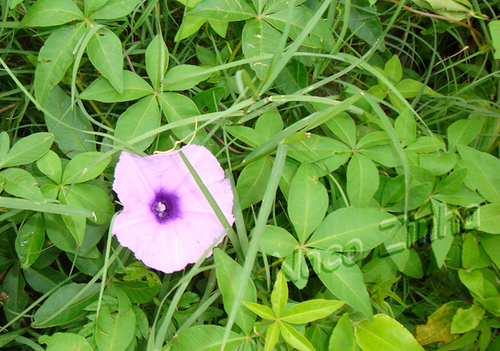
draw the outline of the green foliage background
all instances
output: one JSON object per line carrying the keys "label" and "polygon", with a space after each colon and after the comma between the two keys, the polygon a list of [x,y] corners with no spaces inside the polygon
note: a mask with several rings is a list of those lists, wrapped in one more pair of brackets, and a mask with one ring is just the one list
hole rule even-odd
{"label": "green foliage background", "polygon": [[[8,350],[65,350],[69,344],[81,350],[427,350],[500,350],[500,308],[499,273],[500,233],[499,86],[500,28],[499,1],[437,0],[400,1],[354,0],[152,0],[0,0],[0,305],[0,348]],[[234,189],[236,222],[212,256],[169,276],[150,270],[117,243],[110,230],[114,214],[121,209],[111,188],[115,163],[121,149],[145,156],[183,143],[206,145],[220,161]]]}

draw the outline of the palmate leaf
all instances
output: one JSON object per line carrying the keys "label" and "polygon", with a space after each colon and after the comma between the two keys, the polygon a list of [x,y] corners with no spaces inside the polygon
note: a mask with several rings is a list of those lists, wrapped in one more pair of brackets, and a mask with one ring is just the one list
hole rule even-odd
{"label": "palmate leaf", "polygon": [[63,286],[47,298],[34,315],[34,321],[31,325],[36,328],[47,328],[53,326],[63,325],[71,322],[81,317],[86,313],[85,308],[91,303],[97,300],[98,296],[99,284],[90,285],[71,283]]}
{"label": "palmate leaf", "polygon": [[313,234],[307,243],[308,246],[326,250],[332,250],[340,252],[360,252],[372,249],[381,244],[394,235],[400,226],[400,224],[396,217],[386,212],[367,208],[354,208],[341,208],[327,215],[316,231]]}
{"label": "palmate leaf", "polygon": [[299,168],[291,182],[288,200],[288,214],[300,241],[303,245],[309,236],[320,224],[324,217],[328,206],[328,194],[326,189],[319,179],[314,169],[311,164],[304,162]]}
{"label": "palmate leaf", "polygon": [[193,16],[208,19],[231,21],[236,21],[248,19],[256,16],[256,14],[251,7],[247,4],[245,0],[205,0],[197,3],[195,7],[186,14],[189,16]]}
{"label": "palmate leaf", "polygon": [[141,0],[108,0],[105,5],[97,9],[91,16],[92,19],[102,19],[106,20],[113,19],[117,19],[125,16],[132,12],[141,2]]}
{"label": "palmate leaf", "polygon": [[[170,349],[173,351],[220,351],[225,331],[224,327],[213,325],[198,325],[189,328],[180,333],[175,345]],[[223,350],[231,351],[236,349],[244,342],[245,336],[231,331]]]}
{"label": "palmate leaf", "polygon": [[378,189],[380,180],[378,170],[373,161],[363,155],[355,152],[352,156],[347,168],[347,192],[349,197],[350,205],[356,207],[367,207]]}
{"label": "palmate leaf", "polygon": [[[253,19],[248,21],[247,22],[243,30],[242,37],[242,50],[246,58],[250,58],[267,54],[274,54],[281,38],[281,34],[269,24],[262,20]],[[269,67],[271,60],[263,60],[265,61],[252,62],[250,65],[260,79],[263,79]]]}
{"label": "palmate leaf", "polygon": [[84,26],[82,22],[80,25],[59,28],[50,35],[44,45],[41,49],[38,56],[38,62],[35,73],[34,85],[35,91],[35,96],[42,105],[48,100],[50,90],[57,85],[64,76],[68,68],[73,61],[74,57],[73,53],[77,44],[84,34]]}
{"label": "palmate leaf", "polygon": [[119,38],[112,31],[107,28],[102,28],[96,33],[95,33],[89,41],[87,47],[87,52],[90,60],[96,69],[107,79],[117,92],[121,94],[123,91],[123,58],[121,42]]}
{"label": "palmate leaf", "polygon": [[37,259],[40,256],[41,250],[45,240],[45,230],[43,220],[42,213],[38,212],[33,215],[28,221],[26,221],[17,234],[15,245],[16,250],[23,269],[26,269],[32,265]]}
{"label": "palmate leaf", "polygon": [[152,83],[155,88],[157,87],[167,71],[168,67],[169,59],[169,54],[168,49],[161,35],[157,35],[150,43],[147,48],[145,56],[146,62],[146,70],[149,77]]}
{"label": "palmate leaf", "polygon": [[84,116],[79,107],[71,108],[71,99],[64,92],[61,88],[56,86],[50,92],[44,107],[53,116],[45,115],[45,119],[48,131],[55,135],[55,140],[59,147],[67,156],[71,158],[83,152],[96,150],[94,132],[90,121]]}
{"label": "palmate leaf", "polygon": [[31,163],[37,160],[45,154],[51,147],[54,140],[54,135],[50,133],[35,133],[23,138],[16,142],[7,154],[2,156],[0,160],[0,168],[7,167],[17,166]]}
{"label": "palmate leaf", "polygon": [[344,255],[330,251],[312,250],[307,254],[310,261],[315,272],[328,290],[337,297],[362,313],[367,318],[371,320],[373,315],[372,308],[370,302],[370,298],[366,289],[361,271],[357,265]]}
{"label": "palmate leaf", "polygon": [[[368,0],[351,0],[350,17],[348,25],[349,29],[358,37],[363,40],[369,45],[372,46],[376,44],[379,39],[383,36],[382,24],[375,6],[371,6]],[[379,47],[382,51],[386,46],[382,42]],[[345,3],[345,0],[340,2]]]}
{"label": "palmate leaf", "polygon": [[[316,48],[321,48],[329,51],[333,48],[334,42],[332,32],[326,22],[319,20],[307,38],[303,41],[303,45]],[[294,40],[296,39],[305,28],[314,15],[314,11],[304,7],[298,6],[293,9],[292,19],[290,26],[289,36]],[[286,8],[288,9],[271,14],[265,16],[264,19],[279,30],[283,31],[288,21],[290,8]]]}
{"label": "palmate leaf", "polygon": [[135,335],[136,318],[130,301],[126,294],[122,290],[114,288],[114,290],[118,298],[118,313],[112,315],[109,310],[109,307],[105,306],[101,309],[96,322],[96,327],[95,340],[100,350],[119,351],[127,349]]}
{"label": "palmate leaf", "polygon": [[73,349],[80,351],[94,351],[91,345],[86,338],[80,335],[74,333],[64,332],[65,333],[60,332],[49,335],[42,335],[39,339],[39,343],[47,344],[47,351],[59,351],[67,349],[70,344]]}
{"label": "palmate leaf", "polygon": [[[223,297],[224,308],[229,315],[238,289],[239,278],[242,273],[242,267],[220,249],[214,249],[214,257],[216,265],[216,269],[217,281],[222,293]],[[239,308],[238,312],[235,319],[235,323],[240,327],[245,335],[249,335],[252,330],[256,319],[256,315],[245,308]],[[242,301],[251,302],[256,302],[256,291],[252,280],[249,279],[244,293]]]}
{"label": "palmate leaf", "polygon": [[113,87],[108,80],[104,78],[100,78],[93,82],[85,91],[80,94],[81,99],[92,100],[109,103],[130,101],[138,99],[154,93],[153,89],[145,80],[135,73],[125,70],[123,72],[123,89],[122,93],[117,92]]}
{"label": "palmate leaf", "polygon": [[374,317],[373,321],[363,321],[355,325],[355,333],[357,342],[363,351],[374,351],[384,349],[382,350],[398,351],[402,350],[413,351],[423,351],[423,348],[406,328],[394,319],[384,314],[381,314]]}
{"label": "palmate leaf", "polygon": [[57,26],[75,20],[84,20],[84,16],[76,4],[71,0],[39,0],[31,6],[21,22],[21,26],[30,27],[34,27]]}
{"label": "palmate leaf", "polygon": [[[119,118],[116,126],[115,137],[120,140],[114,143],[126,142],[140,136],[157,128],[160,126],[160,112],[157,101],[153,95],[143,98],[133,105],[128,108]],[[144,150],[153,142],[155,136],[151,136],[133,144],[137,149]]]}

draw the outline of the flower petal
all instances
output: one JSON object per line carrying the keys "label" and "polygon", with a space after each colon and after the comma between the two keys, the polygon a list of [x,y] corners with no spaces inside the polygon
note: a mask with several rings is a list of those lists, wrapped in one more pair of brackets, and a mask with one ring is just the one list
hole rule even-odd
{"label": "flower petal", "polygon": [[[115,219],[113,231],[121,244],[134,252],[136,257],[152,268],[168,273],[181,270],[191,263],[195,263],[223,232],[224,228],[188,169],[178,152],[152,156],[140,157],[123,151],[115,171],[115,180],[113,187],[125,209]],[[224,172],[216,158],[204,146],[188,145],[181,149],[221,209],[230,224],[234,224],[234,218],[232,213],[233,195],[230,183],[225,177]],[[158,196],[171,196],[174,202],[175,214],[159,221],[151,206]]]}

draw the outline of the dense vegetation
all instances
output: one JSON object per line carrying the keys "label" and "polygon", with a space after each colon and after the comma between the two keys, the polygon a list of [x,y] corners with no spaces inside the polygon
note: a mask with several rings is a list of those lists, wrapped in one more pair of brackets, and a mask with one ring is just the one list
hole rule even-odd
{"label": "dense vegetation", "polygon": [[[319,350],[500,350],[500,235],[499,87],[500,29],[499,0],[288,0],[0,0],[0,306],[0,348],[8,350],[91,350]],[[117,241],[112,231],[113,220],[122,207],[112,189],[115,167],[121,150],[144,156],[183,144],[205,145],[220,162],[233,189],[235,223],[211,255],[179,272],[166,274],[147,267]]]}

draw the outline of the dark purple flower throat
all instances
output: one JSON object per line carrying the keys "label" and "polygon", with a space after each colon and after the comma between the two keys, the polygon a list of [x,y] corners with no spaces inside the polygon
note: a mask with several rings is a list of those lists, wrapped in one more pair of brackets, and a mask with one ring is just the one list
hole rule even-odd
{"label": "dark purple flower throat", "polygon": [[158,222],[163,223],[168,220],[177,217],[177,197],[174,195],[161,192],[156,195],[154,200],[151,204],[151,210],[155,216]]}

